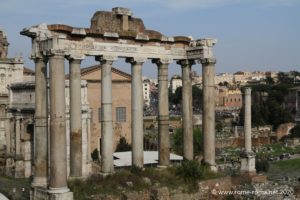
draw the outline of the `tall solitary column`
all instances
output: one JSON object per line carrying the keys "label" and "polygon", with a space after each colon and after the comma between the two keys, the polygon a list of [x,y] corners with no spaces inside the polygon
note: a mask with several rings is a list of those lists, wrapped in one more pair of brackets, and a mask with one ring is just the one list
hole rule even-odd
{"label": "tall solitary column", "polygon": [[34,143],[34,174],[33,179],[32,186],[37,186],[46,187],[48,179],[48,116],[47,95],[48,97],[47,90],[47,60],[41,57],[37,57],[34,59],[35,63],[35,120]]}
{"label": "tall solitary column", "polygon": [[252,175],[256,174],[255,163],[255,155],[253,151],[252,152],[251,139],[251,88],[245,88],[244,93],[244,105],[245,109],[244,124],[244,129],[245,147],[245,151],[241,153],[241,173],[244,173]]}
{"label": "tall solitary column", "polygon": [[132,165],[134,165],[138,167],[143,167],[144,160],[143,157],[143,150],[144,152],[143,145],[143,91],[142,70],[142,66],[146,59],[144,58],[127,58],[126,61],[127,62],[131,64],[132,79],[131,90],[131,106],[132,112],[131,110],[132,118]]}
{"label": "tall solitary column", "polygon": [[212,58],[204,58],[206,59],[201,59],[202,67],[203,89],[203,115],[202,119],[203,123],[204,148],[204,162],[210,165],[212,170],[217,170],[215,166],[215,110],[215,87],[214,83],[215,71],[215,67],[216,59]]}
{"label": "tall solitary column", "polygon": [[185,159],[189,160],[193,160],[193,124],[192,115],[193,117],[192,108],[192,94],[191,73],[191,67],[195,62],[192,60],[181,60],[177,62],[177,63],[181,65],[182,69],[182,112],[183,140],[183,155]]}
{"label": "tall solitary column", "polygon": [[101,64],[101,107],[102,111],[101,122],[101,169],[102,173],[106,174],[113,173],[114,169],[113,162],[113,136],[112,113],[112,77],[111,72],[112,64],[115,58],[100,57],[99,60]]}
{"label": "tall solitary column", "polygon": [[170,147],[169,126],[169,109],[168,88],[168,66],[171,62],[172,61],[168,59],[164,60],[162,59],[156,60],[156,59],[152,61],[152,62],[157,64],[158,68],[158,113],[158,119],[159,149],[159,165],[162,166],[168,166],[170,163]]}
{"label": "tall solitary column", "polygon": [[82,166],[83,162],[82,153],[82,126],[81,103],[81,73],[80,69],[81,59],[69,58],[70,66],[70,121],[70,177],[82,177]]}
{"label": "tall solitary column", "polygon": [[50,174],[49,193],[65,193],[69,191],[67,184],[67,156],[66,141],[65,106],[65,81],[64,60],[64,56],[60,54],[56,54],[51,56],[49,61],[50,77]]}
{"label": "tall solitary column", "polygon": [[251,143],[251,88],[245,88],[245,107],[244,127],[245,143],[245,151],[248,152],[252,152]]}

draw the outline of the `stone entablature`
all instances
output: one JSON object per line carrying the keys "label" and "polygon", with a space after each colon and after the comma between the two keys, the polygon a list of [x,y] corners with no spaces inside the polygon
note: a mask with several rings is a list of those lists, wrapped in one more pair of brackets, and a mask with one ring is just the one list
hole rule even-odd
{"label": "stone entablature", "polygon": [[[128,22],[129,26],[128,30],[124,31],[121,25],[122,20],[118,16],[125,16],[124,12],[119,12],[122,14],[114,14],[123,8],[114,8],[112,12],[97,11],[92,18],[91,28],[75,28],[70,26],[58,24],[49,25],[43,24],[23,29],[22,34],[33,38],[32,53],[31,57],[36,57],[42,54],[49,55],[60,53],[66,56],[71,56],[77,58],[84,58],[84,56],[98,56],[100,55],[116,57],[141,57],[151,59],[167,59],[171,60],[192,59],[196,59],[213,58],[212,48],[217,40],[209,38],[207,39],[192,40],[188,37],[183,36],[167,37],[158,32],[146,30],[141,19],[133,18],[129,16]],[[111,22],[115,22],[115,26],[111,26]]]}

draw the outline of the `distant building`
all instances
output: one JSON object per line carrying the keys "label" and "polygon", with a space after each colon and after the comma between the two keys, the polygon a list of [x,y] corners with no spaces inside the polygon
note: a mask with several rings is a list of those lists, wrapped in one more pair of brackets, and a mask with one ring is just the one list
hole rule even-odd
{"label": "distant building", "polygon": [[222,107],[225,109],[240,109],[242,106],[242,94],[240,90],[238,89],[229,89],[225,87],[220,87],[219,90],[219,101],[217,105],[218,107]]}
{"label": "distant building", "polygon": [[255,71],[251,73],[251,80],[259,81],[267,79],[266,78],[266,73],[261,71]]}
{"label": "distant building", "polygon": [[149,79],[144,79],[143,82],[143,89],[144,105],[146,106],[150,106],[150,98],[151,88],[151,84]]}
{"label": "distant building", "polygon": [[233,82],[236,83],[244,84],[248,82],[247,81],[251,79],[251,72],[247,72],[239,71],[233,74]]}
{"label": "distant building", "polygon": [[[9,103],[6,124],[6,141],[5,145],[6,149],[5,164],[5,174],[9,176],[18,177],[31,177],[33,168],[34,148],[33,144],[34,132],[35,97],[35,82],[22,82],[20,83],[14,83],[9,86]],[[90,126],[91,114],[89,105],[87,99],[87,84],[84,80],[81,82],[82,122],[82,150],[83,148],[82,157],[82,170],[84,175],[86,176],[91,172],[90,163],[90,154],[91,154],[89,146],[90,142]],[[69,175],[70,150],[70,118],[69,114],[70,108],[69,104],[70,100],[69,91],[69,81],[66,79],[65,84],[66,118],[66,122],[67,154],[67,171]]]}
{"label": "distant building", "polygon": [[[112,68],[112,107],[113,129],[113,143],[115,148],[119,141],[120,137],[125,137],[128,143],[131,143],[131,75],[119,70],[115,68]],[[100,150],[101,141],[101,66],[99,65],[89,67],[81,69],[81,79],[87,81],[87,96],[89,104],[92,110],[91,129],[91,152],[95,149]]]}
{"label": "distant building", "polygon": [[178,87],[182,87],[182,81],[181,76],[177,75],[173,75],[170,81],[170,85],[172,93],[176,93],[175,92]]}
{"label": "distant building", "polygon": [[234,83],[233,82],[233,78],[234,78],[233,74],[229,73],[222,73],[215,76],[215,83],[216,85],[222,83],[226,82],[230,84]]}
{"label": "distant building", "polygon": [[265,72],[266,79],[267,78],[272,78],[274,81],[275,82],[279,81],[278,80],[278,72],[274,71],[269,71]]}

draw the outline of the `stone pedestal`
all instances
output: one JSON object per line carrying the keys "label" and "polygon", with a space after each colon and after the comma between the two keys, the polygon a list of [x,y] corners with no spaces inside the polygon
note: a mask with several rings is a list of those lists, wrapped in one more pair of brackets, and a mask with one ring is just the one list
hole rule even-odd
{"label": "stone pedestal", "polygon": [[67,191],[66,191],[59,193],[60,192],[54,193],[50,192],[48,189],[41,187],[33,187],[30,193],[30,200],[73,200],[73,192]]}
{"label": "stone pedestal", "polygon": [[245,152],[240,155],[241,161],[241,174],[245,174],[254,175],[256,174],[255,163],[255,154],[252,152]]}

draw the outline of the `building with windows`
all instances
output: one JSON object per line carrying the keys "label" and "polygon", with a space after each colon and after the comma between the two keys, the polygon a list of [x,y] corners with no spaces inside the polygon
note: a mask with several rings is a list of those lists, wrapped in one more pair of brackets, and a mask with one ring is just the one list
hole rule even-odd
{"label": "building with windows", "polygon": [[151,83],[149,79],[144,79],[143,82],[143,89],[144,105],[146,106],[150,106],[150,97],[151,89],[150,91],[151,87]]}
{"label": "building with windows", "polygon": [[[7,110],[7,118],[5,122],[6,126],[5,129],[6,133],[5,144],[6,149],[5,164],[5,174],[11,176],[19,178],[22,177],[29,177],[32,175],[33,167],[34,149],[33,140],[35,132],[34,126],[35,116],[35,82],[21,82],[10,84],[8,88],[9,92],[9,104]],[[81,100],[82,122],[82,172],[85,177],[91,172],[90,163],[90,149],[89,145],[90,141],[90,120],[91,116],[89,105],[87,99],[87,83],[83,79],[81,82]],[[65,80],[66,120],[67,163],[67,173],[70,174],[70,94],[70,87],[69,80]],[[4,166],[0,164],[0,168]]]}
{"label": "building with windows", "polygon": [[[112,68],[112,113],[113,125],[114,149],[119,141],[120,137],[125,137],[128,143],[131,143],[131,75],[130,75],[115,68]],[[92,111],[91,128],[91,152],[95,149],[100,150],[101,138],[101,115],[102,111],[101,106],[101,66],[99,65],[89,67],[81,69],[81,79],[87,81],[87,95],[89,104]]]}
{"label": "building with windows", "polygon": [[225,87],[220,87],[219,90],[219,101],[217,105],[218,107],[222,107],[225,109],[240,109],[242,106],[242,92],[238,89],[229,89]]}
{"label": "building with windows", "polygon": [[172,93],[176,93],[175,92],[178,87],[182,87],[182,81],[181,76],[177,75],[173,75],[170,81],[170,85],[172,92]]}

